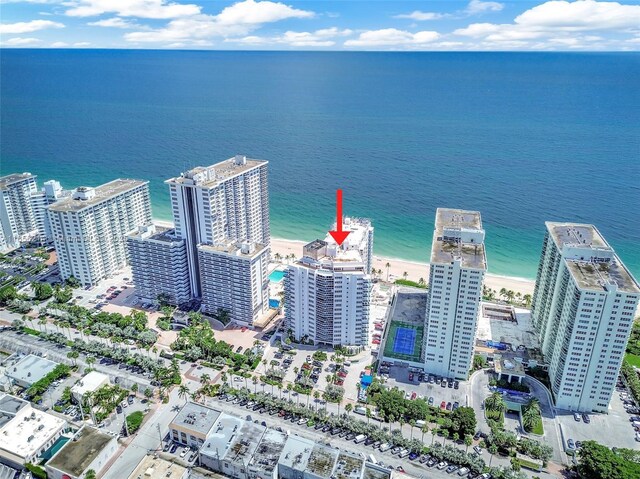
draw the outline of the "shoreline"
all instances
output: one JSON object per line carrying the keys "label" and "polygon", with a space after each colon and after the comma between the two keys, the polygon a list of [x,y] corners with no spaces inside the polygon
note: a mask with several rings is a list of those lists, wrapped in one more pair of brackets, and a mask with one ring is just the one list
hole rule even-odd
{"label": "shoreline", "polygon": [[[403,277],[403,273],[407,272],[407,279],[418,282],[421,277],[427,282],[429,275],[429,265],[424,263],[373,254],[373,268],[383,270],[381,277],[386,279],[387,273],[386,263],[390,263],[389,272],[389,276],[397,279]],[[535,280],[525,278],[486,273],[484,282],[486,286],[499,292],[502,288],[523,294],[533,294],[535,284]],[[290,239],[271,237],[271,249],[273,254],[278,253],[284,257],[290,254],[294,254],[297,257],[302,253],[302,246],[308,242],[301,240]],[[161,220],[153,218],[153,223],[162,226],[169,227],[173,227],[173,223],[169,221]]]}

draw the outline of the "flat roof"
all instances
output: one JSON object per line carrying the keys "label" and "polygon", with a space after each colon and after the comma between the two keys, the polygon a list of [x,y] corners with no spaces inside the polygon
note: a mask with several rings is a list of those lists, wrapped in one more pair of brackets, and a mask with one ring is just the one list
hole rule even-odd
{"label": "flat roof", "polygon": [[315,445],[315,441],[298,436],[289,436],[284,447],[280,458],[279,463],[286,467],[299,471],[305,471],[313,448]]}
{"label": "flat roof", "polygon": [[242,464],[248,464],[253,454],[257,449],[260,441],[267,427],[265,427],[232,415],[222,413],[200,450],[200,453],[210,457],[222,459],[232,462]]}
{"label": "flat roof", "polygon": [[438,208],[436,212],[435,229],[433,238],[430,263],[435,264],[449,264],[455,259],[459,258],[462,262],[463,267],[468,268],[486,270],[486,257],[484,243],[470,243],[447,241],[444,240],[443,235],[445,228],[450,228],[462,230],[479,232],[483,231],[480,212],[457,209],[443,208]]}
{"label": "flat roof", "polygon": [[73,439],[67,442],[51,459],[47,464],[49,466],[63,472],[74,476],[78,476],[83,473],[107,445],[111,441],[116,439],[113,436],[103,433],[99,429],[85,425],[76,434]]}
{"label": "flat roof", "polygon": [[238,164],[237,157],[243,155],[239,155],[206,167],[199,166],[184,172],[181,176],[168,179],[164,182],[170,184],[171,183],[204,188],[210,188],[215,186],[224,181],[258,167],[268,164],[268,161],[264,160],[252,159],[244,157],[245,161]]}
{"label": "flat roof", "polygon": [[524,377],[525,373],[524,366],[519,362],[512,358],[505,358],[500,355],[496,354],[494,356],[494,368],[496,373],[501,374],[499,373],[506,374],[518,377]]}
{"label": "flat roof", "polygon": [[330,477],[335,466],[338,455],[338,450],[316,443],[313,448],[309,457],[307,467],[310,472],[321,477]]}
{"label": "flat roof", "polygon": [[386,468],[374,465],[366,461],[363,473],[363,479],[389,479],[391,475],[391,471]]}
{"label": "flat roof", "polygon": [[128,237],[138,240],[149,240],[170,243],[177,243],[185,241],[177,236],[174,228],[162,226],[155,224],[150,225],[142,226],[126,235]]}
{"label": "flat roof", "polygon": [[11,366],[7,367],[6,371],[6,375],[17,381],[32,384],[36,382],[54,370],[58,363],[41,357],[29,354]]}
{"label": "flat roof", "polygon": [[66,421],[57,417],[33,408],[30,403],[11,396],[4,396],[0,401],[0,409],[4,418],[0,430],[0,435],[3,439],[0,443],[0,449],[6,450],[11,454],[21,457],[27,457],[33,455],[61,429],[66,425]]}
{"label": "flat roof", "polygon": [[159,457],[155,457],[151,455],[145,455],[130,475],[129,474],[129,479],[139,479],[143,478],[148,479],[162,478],[175,479],[181,479],[187,470],[186,468],[176,463],[168,461]]}
{"label": "flat roof", "polygon": [[428,294],[426,290],[422,289],[419,290],[414,288],[399,287],[396,292],[390,317],[391,321],[395,321],[407,323],[415,323],[419,325],[423,325],[425,320]]}
{"label": "flat roof", "polygon": [[550,235],[559,249],[564,245],[589,246],[600,248],[611,249],[607,242],[594,225],[568,222],[546,222],[545,224]]}
{"label": "flat roof", "polygon": [[285,445],[287,437],[285,434],[274,429],[266,429],[258,446],[254,453],[253,457],[251,458],[250,465],[254,467],[267,472],[271,472],[277,467],[280,455]]}
{"label": "flat roof", "polygon": [[32,175],[32,174],[28,172],[18,173],[7,175],[0,177],[0,190],[5,189],[10,185],[17,182],[30,178],[36,178],[36,175]]}
{"label": "flat roof", "polygon": [[590,290],[601,291],[606,289],[608,285],[615,284],[619,291],[630,293],[640,293],[640,287],[635,279],[621,262],[616,254],[611,262],[594,263],[565,259],[565,263],[571,275],[576,283],[581,289]]}
{"label": "flat roof", "polygon": [[97,371],[91,371],[76,383],[71,389],[72,392],[82,396],[87,392],[92,392],[94,391],[105,383],[105,381],[109,382],[109,377],[106,375]]}
{"label": "flat roof", "polygon": [[48,210],[62,212],[79,211],[85,208],[92,207],[102,202],[121,194],[139,187],[148,184],[148,181],[129,179],[117,179],[94,188],[95,196],[89,199],[76,199],[72,196],[61,199],[48,206]]}
{"label": "flat roof", "polygon": [[243,252],[243,242],[230,241],[230,242],[222,244],[221,243],[212,245],[206,244],[199,244],[197,249],[206,253],[223,254],[229,256],[251,259],[261,254],[265,250],[266,246],[262,244],[250,242],[244,243],[247,247],[247,253]]}
{"label": "flat roof", "polygon": [[220,415],[221,411],[199,404],[192,402],[187,402],[178,413],[171,423],[200,433],[205,435],[209,432]]}
{"label": "flat roof", "polygon": [[342,451],[338,456],[337,462],[332,477],[339,479],[357,479],[361,478],[364,461],[361,456],[351,453]]}

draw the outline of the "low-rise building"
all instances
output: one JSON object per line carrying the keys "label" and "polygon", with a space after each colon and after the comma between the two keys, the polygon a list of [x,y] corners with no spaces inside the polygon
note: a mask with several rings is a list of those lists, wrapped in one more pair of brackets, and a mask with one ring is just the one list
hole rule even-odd
{"label": "low-rise building", "polygon": [[101,387],[110,384],[109,376],[97,371],[91,371],[76,383],[71,389],[73,396],[76,401],[81,401],[85,394],[92,393]]}
{"label": "low-rise building", "polygon": [[287,441],[281,455],[278,467],[278,476],[282,479],[328,479],[332,476],[337,460],[339,454],[338,450],[316,443],[311,440],[297,436],[290,436]]}
{"label": "low-rise building", "polygon": [[45,464],[48,479],[82,479],[88,471],[92,470],[99,474],[115,454],[118,448],[117,437],[102,432],[96,428],[85,425]]}
{"label": "low-rise building", "polygon": [[26,463],[36,463],[38,457],[51,447],[67,428],[67,421],[36,409],[28,402],[10,395],[0,395],[0,462],[13,467],[21,468]]}
{"label": "low-rise building", "polygon": [[173,462],[168,461],[159,457],[150,455],[146,455],[138,464],[134,470],[129,476],[128,479],[153,479],[157,478],[172,479],[186,479],[188,476],[188,472],[187,468]]}
{"label": "low-rise building", "polygon": [[170,434],[173,441],[185,445],[200,448],[204,443],[222,411],[192,402],[187,402],[178,413],[169,425]]}
{"label": "low-rise building", "polygon": [[267,429],[264,433],[260,442],[255,452],[248,465],[248,471],[250,479],[277,479],[278,461],[286,443],[287,437],[285,434],[274,429]]}
{"label": "low-rise building", "polygon": [[241,418],[222,413],[200,450],[200,465],[235,479],[249,479],[249,463],[261,440],[266,428],[250,421],[246,421]]}
{"label": "low-rise building", "polygon": [[6,368],[5,375],[10,378],[14,386],[24,388],[28,388],[54,370],[58,363],[41,357],[29,354],[16,362],[11,366]]}

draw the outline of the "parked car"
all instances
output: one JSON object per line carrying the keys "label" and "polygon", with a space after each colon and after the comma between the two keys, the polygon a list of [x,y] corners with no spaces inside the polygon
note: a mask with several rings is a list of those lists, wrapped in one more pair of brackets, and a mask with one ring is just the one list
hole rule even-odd
{"label": "parked car", "polygon": [[575,448],[575,444],[573,440],[574,439],[569,438],[567,441],[567,448],[571,450],[574,450]]}
{"label": "parked car", "polygon": [[583,412],[582,417],[583,421],[588,424],[590,423],[590,418],[588,414],[584,413]]}
{"label": "parked car", "polygon": [[479,455],[483,454],[482,453],[482,448],[479,446],[477,445],[473,447],[473,450]]}
{"label": "parked car", "polygon": [[574,419],[576,422],[580,422],[581,421],[581,417],[579,413],[578,414],[577,412],[573,414],[574,418]]}
{"label": "parked car", "polygon": [[173,443],[172,447],[171,445],[170,453],[175,453],[178,447],[178,444],[177,443]]}

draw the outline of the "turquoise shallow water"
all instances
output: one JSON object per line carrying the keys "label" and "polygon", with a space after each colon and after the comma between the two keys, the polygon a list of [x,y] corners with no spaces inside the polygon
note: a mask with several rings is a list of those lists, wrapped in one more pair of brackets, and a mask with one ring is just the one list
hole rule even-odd
{"label": "turquoise shallow water", "polygon": [[635,275],[640,277],[640,188],[640,54],[218,52],[3,50],[1,55],[0,168],[3,173],[27,170],[39,175],[41,181],[56,177],[67,187],[97,184],[119,176],[150,179],[154,216],[170,220],[168,193],[164,180],[192,166],[212,163],[239,153],[270,160],[271,229],[275,237],[309,240],[324,235],[335,214],[335,188],[344,189],[345,213],[374,219],[376,254],[418,261],[427,261],[435,210],[439,205],[481,210],[486,230],[489,268],[492,273],[534,278],[547,219],[595,223]]}

